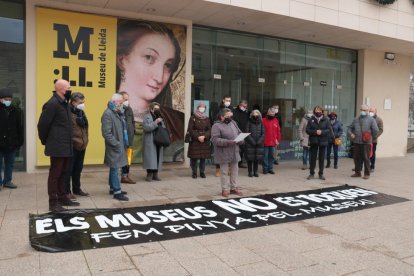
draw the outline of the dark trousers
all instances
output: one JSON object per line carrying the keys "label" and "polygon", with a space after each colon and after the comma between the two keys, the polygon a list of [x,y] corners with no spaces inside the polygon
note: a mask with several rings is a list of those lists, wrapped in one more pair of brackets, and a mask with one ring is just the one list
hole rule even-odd
{"label": "dark trousers", "polygon": [[354,162],[355,168],[355,173],[356,173],[360,174],[362,170],[362,163],[364,166],[364,175],[370,175],[370,161],[369,157],[370,149],[370,144],[354,144],[353,155]]}
{"label": "dark trousers", "polygon": [[259,161],[257,160],[253,161],[249,161],[247,162],[248,164],[248,172],[250,173],[254,172],[252,173],[257,173],[258,169],[258,167]]}
{"label": "dark trousers", "polygon": [[122,167],[121,171],[122,169],[122,176],[128,176],[130,168],[130,166],[128,165],[127,164],[126,166]]}
{"label": "dark trousers", "polygon": [[246,153],[245,146],[246,145],[239,145],[239,151],[240,157],[241,159],[239,163],[243,163],[243,161],[245,160],[244,156],[245,158],[245,151]]}
{"label": "dark trousers", "polygon": [[334,160],[334,165],[337,165],[338,163],[338,146],[333,143],[329,143],[327,147],[327,156],[326,154],[327,160],[327,164],[329,164],[330,166],[331,150],[333,146]]}
{"label": "dark trousers", "polygon": [[205,172],[205,159],[195,159],[191,158],[190,160],[190,164],[192,171],[193,174],[197,174],[197,166],[198,160],[200,160],[199,163],[200,174]]}
{"label": "dark trousers", "polygon": [[371,158],[370,159],[370,167],[371,169],[375,169],[376,153],[377,143],[373,143],[373,154]]}
{"label": "dark trousers", "polygon": [[319,170],[318,174],[321,175],[323,175],[324,166],[325,152],[326,146],[311,145],[310,148],[310,174],[313,175],[315,174],[316,161],[318,157],[319,163]]}
{"label": "dark trousers", "polygon": [[49,206],[54,206],[58,205],[58,200],[65,200],[65,191],[64,193],[65,179],[67,178],[69,167],[70,157],[50,157],[50,166],[48,180],[48,188],[49,202]]}
{"label": "dark trousers", "polygon": [[[6,184],[10,184],[12,181],[12,175],[14,166],[16,151],[16,149],[14,149],[0,148],[0,186]],[[3,161],[4,159],[4,173],[2,178],[2,176]]]}
{"label": "dark trousers", "polygon": [[[80,187],[81,185],[80,181],[82,170],[83,170],[84,160],[86,150],[79,151],[74,149],[73,152],[73,156],[70,160],[70,166],[68,172],[68,176],[65,181],[65,192],[66,194],[70,194],[71,192],[75,193],[79,193],[81,189]],[[72,190],[70,184],[72,179]]]}

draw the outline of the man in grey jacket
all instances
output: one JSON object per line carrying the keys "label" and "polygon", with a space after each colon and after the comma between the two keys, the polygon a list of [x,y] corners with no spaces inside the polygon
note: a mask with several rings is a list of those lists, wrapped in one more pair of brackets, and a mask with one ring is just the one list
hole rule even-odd
{"label": "man in grey jacket", "polygon": [[120,168],[128,164],[127,157],[125,151],[128,146],[128,139],[126,127],[126,124],[123,113],[123,99],[122,95],[116,93],[112,97],[108,104],[107,108],[104,112],[101,119],[102,127],[102,135],[105,141],[105,154],[104,163],[110,168],[109,175],[109,193],[113,195],[114,199],[122,201],[129,201],[128,197],[125,196],[126,192],[122,191],[118,173]]}
{"label": "man in grey jacket", "polygon": [[364,164],[364,175],[363,179],[369,179],[370,173],[370,153],[373,137],[377,137],[376,136],[379,130],[375,119],[369,116],[369,108],[367,105],[363,104],[360,109],[360,115],[355,118],[350,126],[348,130],[348,135],[354,144],[353,156],[354,160],[355,168],[355,173],[350,177],[361,177],[362,164]]}
{"label": "man in grey jacket", "polygon": [[377,110],[375,107],[371,107],[369,111],[369,115],[374,118],[377,124],[379,130],[376,136],[373,137],[373,153],[371,158],[370,159],[370,170],[371,174],[375,169],[376,153],[378,137],[383,133],[383,121],[377,114]]}

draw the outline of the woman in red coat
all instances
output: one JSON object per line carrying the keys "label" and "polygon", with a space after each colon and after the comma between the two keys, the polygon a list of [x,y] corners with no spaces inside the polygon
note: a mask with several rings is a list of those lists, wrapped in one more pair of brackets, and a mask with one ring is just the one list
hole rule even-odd
{"label": "woman in red coat", "polygon": [[211,131],[211,127],[209,118],[205,115],[206,107],[205,103],[201,102],[197,106],[196,110],[190,118],[187,131],[188,131],[191,137],[191,141],[189,144],[189,148],[187,156],[190,158],[190,163],[192,170],[192,177],[197,179],[197,166],[198,160],[200,160],[199,164],[200,172],[200,177],[205,179],[205,159],[211,157],[210,146]]}
{"label": "woman in red coat", "polygon": [[279,144],[281,139],[281,135],[280,126],[278,121],[275,116],[276,112],[273,108],[269,108],[266,117],[262,119],[262,122],[265,130],[264,143],[264,151],[263,170],[263,174],[268,174],[266,173],[274,174],[273,168],[274,158],[273,156],[275,148]]}

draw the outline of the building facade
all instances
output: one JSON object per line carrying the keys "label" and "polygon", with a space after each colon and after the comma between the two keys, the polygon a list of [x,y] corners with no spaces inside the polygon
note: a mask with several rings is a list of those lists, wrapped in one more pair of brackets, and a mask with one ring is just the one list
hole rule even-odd
{"label": "building facade", "polygon": [[[282,118],[282,142],[280,153],[282,159],[300,159],[297,130],[300,120],[308,109],[320,104],[329,112],[334,111],[346,127],[357,113],[361,104],[366,103],[377,107],[379,116],[384,120],[385,131],[379,142],[378,157],[405,156],[407,149],[407,133],[411,128],[413,114],[410,91],[414,69],[414,3],[410,0],[397,0],[393,4],[383,5],[374,0],[210,0],[138,1],[134,0],[52,1],[44,0],[4,1],[0,2],[0,70],[0,86],[14,87],[17,102],[25,110],[26,146],[20,150],[18,160],[19,168],[30,172],[48,164],[37,138],[36,124],[43,104],[50,96],[53,89],[53,80],[62,77],[71,81],[72,89],[86,94],[86,111],[91,121],[91,143],[88,149],[86,164],[102,164],[103,141],[100,135],[100,117],[111,94],[122,89],[124,69],[122,65],[123,29],[149,22],[159,23],[171,30],[174,37],[176,68],[166,72],[167,80],[161,85],[162,91],[150,100],[158,100],[169,112],[170,126],[176,131],[173,145],[167,152],[167,161],[186,161],[183,135],[195,102],[205,101],[212,117],[223,95],[231,95],[233,106],[243,99],[248,100],[250,109],[254,107],[264,111],[275,103],[279,105]],[[136,162],[140,161],[140,138],[137,134]],[[347,155],[346,140],[342,148],[341,155]],[[137,132],[143,132],[138,123]]]}

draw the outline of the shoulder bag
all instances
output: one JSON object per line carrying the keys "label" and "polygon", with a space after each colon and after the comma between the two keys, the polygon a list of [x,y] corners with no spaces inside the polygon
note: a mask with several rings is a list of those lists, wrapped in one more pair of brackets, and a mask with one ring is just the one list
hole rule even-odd
{"label": "shoulder bag", "polygon": [[157,129],[154,131],[153,136],[153,141],[156,146],[167,147],[170,145],[171,141],[169,132],[167,128],[161,125],[159,125]]}

